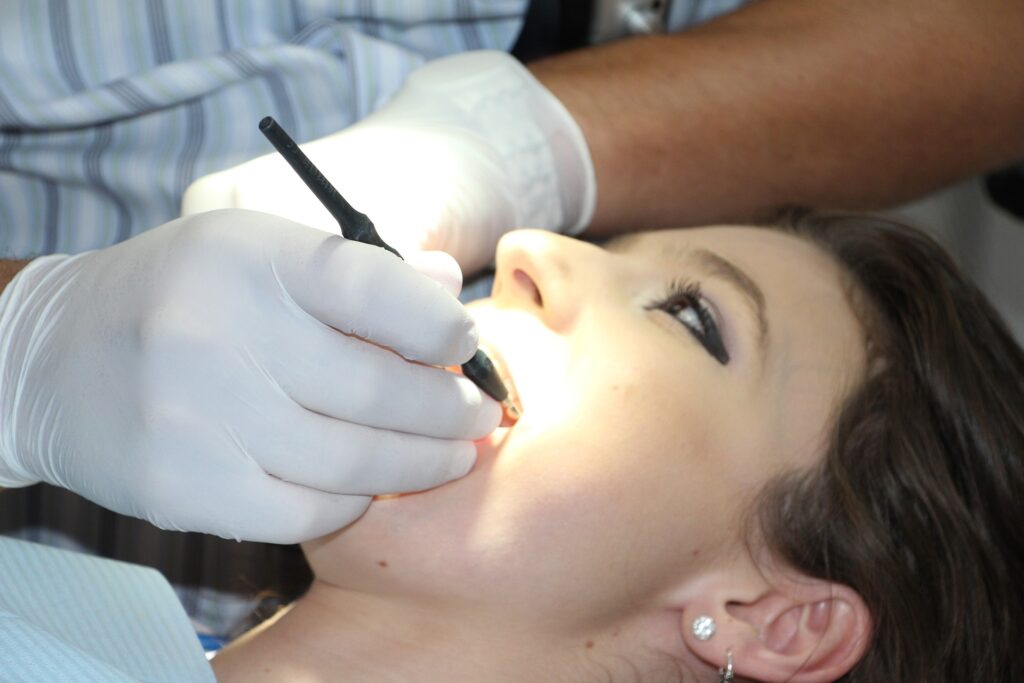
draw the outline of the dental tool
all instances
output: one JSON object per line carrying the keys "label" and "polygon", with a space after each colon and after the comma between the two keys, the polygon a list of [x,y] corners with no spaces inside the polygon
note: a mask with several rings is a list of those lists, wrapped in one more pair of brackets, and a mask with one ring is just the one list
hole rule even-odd
{"label": "dental tool", "polygon": [[[323,175],[273,117],[267,116],[260,121],[259,129],[338,223],[344,238],[383,248],[401,259],[399,252],[385,242],[379,235],[369,217],[352,207]],[[478,349],[472,358],[461,366],[462,373],[482,391],[500,403],[507,416],[514,421],[519,418],[521,411],[513,402],[493,363],[483,350]]]}

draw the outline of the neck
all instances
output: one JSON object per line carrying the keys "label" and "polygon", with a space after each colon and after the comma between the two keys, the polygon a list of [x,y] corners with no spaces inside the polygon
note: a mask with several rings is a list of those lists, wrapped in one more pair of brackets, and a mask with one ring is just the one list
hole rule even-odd
{"label": "neck", "polygon": [[267,683],[272,681],[335,682],[372,680],[381,683],[428,683],[464,680],[511,681],[538,680],[576,680],[594,664],[590,660],[593,642],[541,633],[534,625],[507,623],[498,616],[464,608],[356,592],[316,581],[306,596],[281,615],[232,644],[213,660],[218,682],[249,681]]}

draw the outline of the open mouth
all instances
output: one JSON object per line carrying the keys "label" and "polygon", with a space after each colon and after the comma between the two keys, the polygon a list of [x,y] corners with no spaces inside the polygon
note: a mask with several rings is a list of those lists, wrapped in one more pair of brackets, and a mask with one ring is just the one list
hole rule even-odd
{"label": "open mouth", "polygon": [[[494,365],[502,382],[508,390],[508,398],[502,403],[503,417],[500,427],[511,427],[521,418],[523,407],[519,394],[504,357],[493,347],[481,344],[482,348]],[[508,404],[515,406],[511,410]]]}

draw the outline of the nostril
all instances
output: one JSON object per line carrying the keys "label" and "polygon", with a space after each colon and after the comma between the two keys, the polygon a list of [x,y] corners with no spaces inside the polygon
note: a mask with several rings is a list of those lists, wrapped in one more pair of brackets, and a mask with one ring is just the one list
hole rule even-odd
{"label": "nostril", "polygon": [[543,299],[534,281],[522,269],[516,269],[513,273],[513,278],[518,285],[523,287],[526,291],[530,293],[535,304],[540,307],[543,307]]}

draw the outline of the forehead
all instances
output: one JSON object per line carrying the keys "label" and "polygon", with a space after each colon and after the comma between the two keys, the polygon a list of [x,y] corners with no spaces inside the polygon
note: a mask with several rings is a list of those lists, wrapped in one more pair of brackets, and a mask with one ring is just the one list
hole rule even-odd
{"label": "forehead", "polygon": [[722,249],[722,256],[740,256],[744,253],[768,248],[780,255],[787,254],[799,258],[809,258],[834,267],[830,257],[815,246],[802,239],[774,229],[737,225],[720,225],[707,227],[654,230],[621,235],[606,241],[604,248],[612,252],[654,258],[679,256],[689,250],[702,247]]}
{"label": "forehead", "polygon": [[812,299],[841,313],[849,310],[847,283],[838,264],[819,247],[803,239],[772,229],[743,226],[715,226],[703,228],[663,230],[630,234],[610,240],[605,246],[608,251],[641,259],[669,269],[685,267],[707,259],[693,259],[694,254],[710,253],[734,266],[741,276],[749,279],[763,294],[768,310],[788,300],[801,301],[811,305]]}

